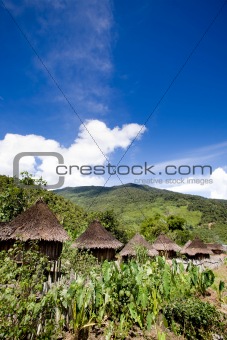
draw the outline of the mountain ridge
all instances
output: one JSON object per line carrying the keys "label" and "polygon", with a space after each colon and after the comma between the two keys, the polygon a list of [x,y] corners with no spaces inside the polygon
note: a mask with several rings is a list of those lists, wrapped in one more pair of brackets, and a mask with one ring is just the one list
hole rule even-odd
{"label": "mountain ridge", "polygon": [[112,187],[92,186],[68,187],[56,190],[56,193],[91,211],[97,211],[114,210],[120,220],[126,229],[131,230],[130,235],[140,231],[141,224],[144,220],[159,214],[167,217],[171,215],[181,216],[187,221],[187,225],[193,229],[204,239],[214,241],[227,242],[226,230],[227,226],[227,200],[206,198],[198,195],[184,194],[175,192],[168,190],[155,188],[150,186],[131,183]]}

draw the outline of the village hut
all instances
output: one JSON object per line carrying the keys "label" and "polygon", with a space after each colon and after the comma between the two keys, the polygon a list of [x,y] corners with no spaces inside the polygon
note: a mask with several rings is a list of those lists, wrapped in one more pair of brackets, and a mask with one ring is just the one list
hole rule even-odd
{"label": "village hut", "polygon": [[100,261],[109,260],[113,260],[115,257],[116,250],[124,245],[116,239],[113,235],[104,228],[98,220],[93,220],[88,227],[85,232],[80,235],[71,246],[83,250],[89,250],[92,254],[94,256]]}
{"label": "village hut", "polygon": [[177,252],[180,252],[181,248],[169,238],[164,234],[160,234],[156,240],[153,244],[153,248],[157,250],[158,251],[160,256],[166,256],[167,258],[171,258],[175,257]]}
{"label": "village hut", "polygon": [[12,247],[14,242],[13,240],[9,240],[9,237],[15,229],[15,228],[11,226],[10,227],[8,222],[0,222],[0,251],[4,251],[3,250],[7,251]]}
{"label": "village hut", "polygon": [[210,250],[204,242],[198,238],[196,238],[192,241],[188,241],[182,249],[181,252],[181,254],[185,255],[189,258],[194,259],[201,259],[208,258],[213,254],[212,250]]}
{"label": "village hut", "polygon": [[9,224],[5,227],[12,231],[5,239],[5,242],[10,242],[18,240],[22,241],[25,245],[25,249],[30,247],[30,241],[36,241],[38,246],[39,251],[45,255],[51,260],[57,261],[61,254],[62,250],[63,242],[69,239],[67,233],[59,222],[56,217],[42,199],[39,199],[35,204],[12,220]]}
{"label": "village hut", "polygon": [[207,243],[206,245],[208,248],[209,249],[215,254],[220,254],[225,253],[225,249],[221,244],[215,243]]}
{"label": "village hut", "polygon": [[125,260],[126,260],[132,257],[136,256],[136,252],[138,247],[143,247],[147,249],[148,255],[148,256],[153,257],[158,255],[158,251],[154,249],[152,245],[141,235],[137,233],[125,246],[120,252],[119,255]]}

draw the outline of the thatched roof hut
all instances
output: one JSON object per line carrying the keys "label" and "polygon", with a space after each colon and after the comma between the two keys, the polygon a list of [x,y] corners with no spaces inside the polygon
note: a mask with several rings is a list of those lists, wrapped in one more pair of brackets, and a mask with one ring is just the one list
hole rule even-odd
{"label": "thatched roof hut", "polygon": [[207,243],[206,245],[208,248],[209,249],[215,254],[220,254],[225,252],[225,248],[220,244],[216,243]]}
{"label": "thatched roof hut", "polygon": [[213,253],[207,246],[203,241],[198,238],[195,238],[193,241],[189,241],[183,248],[182,247],[181,254],[183,254],[190,258],[194,258],[199,259],[206,258],[213,254]]}
{"label": "thatched roof hut", "polygon": [[154,249],[152,245],[141,235],[137,233],[125,246],[120,252],[119,255],[124,258],[132,257],[136,255],[136,248],[139,246],[141,246],[147,249],[148,251],[148,256],[153,257],[158,255],[158,251]]}
{"label": "thatched roof hut", "polygon": [[72,247],[75,247],[79,249],[90,250],[93,255],[98,258],[99,261],[106,260],[104,259],[110,260],[114,259],[116,250],[124,245],[116,239],[113,235],[104,228],[98,220],[93,220],[88,227],[85,232],[80,235],[72,245]]}
{"label": "thatched roof hut", "polygon": [[169,258],[171,258],[175,256],[177,252],[181,251],[181,247],[180,247],[164,234],[160,234],[156,240],[153,244],[153,248],[157,250],[159,253],[159,255],[163,255]]}
{"label": "thatched roof hut", "polygon": [[51,259],[56,260],[60,255],[62,250],[62,246],[63,242],[69,239],[68,235],[53,213],[42,199],[39,199],[35,204],[25,211],[23,212],[10,222],[8,223],[7,228],[12,230],[11,234],[7,236],[7,240],[20,240],[28,244],[29,241],[37,241],[40,251],[46,255]]}

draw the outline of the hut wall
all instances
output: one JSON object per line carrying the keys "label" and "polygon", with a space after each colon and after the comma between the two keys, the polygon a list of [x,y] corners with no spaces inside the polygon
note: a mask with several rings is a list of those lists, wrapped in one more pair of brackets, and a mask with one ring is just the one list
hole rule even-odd
{"label": "hut wall", "polygon": [[[45,255],[51,260],[58,260],[59,256],[60,257],[62,250],[62,244],[61,242],[47,241],[39,241],[38,244],[38,248],[41,254]],[[4,251],[3,250],[7,251],[11,248],[12,248],[15,242],[15,240],[3,240],[5,241],[0,241],[0,251]],[[31,245],[31,242],[29,241],[24,243],[25,249],[26,250],[30,249]]]}
{"label": "hut wall", "polygon": [[92,249],[90,250],[93,256],[95,256],[98,260],[100,262],[107,260],[110,261],[115,259],[115,250],[113,249],[109,249],[103,248],[105,249],[98,248],[96,249]]}
{"label": "hut wall", "polygon": [[188,259],[197,260],[201,260],[205,259],[210,258],[210,255],[208,254],[201,254],[191,255],[185,254]]}
{"label": "hut wall", "polygon": [[135,258],[135,256],[133,257],[134,256],[125,255],[121,257],[121,260],[125,262],[127,262],[134,258]]}
{"label": "hut wall", "polygon": [[12,248],[15,241],[13,240],[2,240],[4,241],[0,241],[0,251],[7,251],[11,248]]}
{"label": "hut wall", "polygon": [[63,246],[61,242],[49,241],[45,241],[41,240],[38,244],[39,248],[39,251],[43,254],[47,256],[50,260],[58,260],[59,256],[60,257],[62,250],[62,246]]}
{"label": "hut wall", "polygon": [[170,251],[164,250],[166,251],[161,250],[157,251],[159,252],[159,256],[164,256],[168,259],[171,259],[176,257],[176,252],[174,251]]}

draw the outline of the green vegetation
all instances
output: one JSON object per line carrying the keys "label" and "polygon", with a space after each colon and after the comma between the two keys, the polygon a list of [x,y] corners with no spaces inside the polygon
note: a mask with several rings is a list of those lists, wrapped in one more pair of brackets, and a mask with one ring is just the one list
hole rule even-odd
{"label": "green vegetation", "polygon": [[[41,197],[55,214],[59,221],[74,240],[80,233],[84,231],[87,226],[89,218],[88,214],[80,207],[66,199],[42,188],[38,184],[36,188],[32,189],[24,187],[22,188],[16,186],[12,177],[0,176],[0,221],[5,222],[10,221],[14,217],[31,206]],[[27,179],[23,177],[23,185],[27,180],[31,184],[36,184],[30,181],[31,179],[27,173]]]}
{"label": "green vegetation", "polygon": [[[41,196],[55,214],[59,221],[67,231],[73,240],[77,238],[87,227],[88,223],[95,219],[99,219],[102,224],[122,242],[127,242],[127,236],[119,222],[113,209],[108,210],[101,212],[87,211],[69,200],[44,189],[40,186],[46,183],[41,179],[34,181],[29,173],[24,172],[23,177],[21,181],[25,186],[21,188],[15,185],[13,178],[5,176],[0,176],[0,221],[7,222],[12,219],[35,203]],[[31,185],[36,185],[36,188],[26,188],[26,184]]]}
{"label": "green vegetation", "polygon": [[[0,335],[0,339],[31,339],[31,337],[38,339],[50,339],[55,327],[51,318],[55,305],[54,301],[49,294],[42,296],[43,285],[46,279],[45,272],[48,267],[48,260],[44,257],[40,256],[40,253],[36,251],[35,247],[29,251],[25,252],[22,245],[18,245],[7,253],[0,252]],[[15,260],[19,255],[22,259],[22,265],[18,266]],[[40,333],[41,337],[36,335]]]}
{"label": "green vegetation", "polygon": [[155,189],[147,186],[129,185],[110,188],[94,187],[65,188],[54,193],[41,188],[46,183],[41,179],[34,182],[29,174],[23,173],[22,183],[35,184],[37,188],[33,189],[23,188],[16,187],[13,179],[5,176],[0,176],[0,221],[8,221],[33,204],[41,196],[53,211],[56,215],[60,222],[68,232],[73,240],[81,234],[85,229],[90,221],[96,218],[118,239],[124,243],[128,241],[136,232],[140,232],[149,240],[153,241],[161,232],[165,232],[175,241],[181,245],[185,243],[190,239],[198,235],[206,242],[212,242],[227,243],[227,235],[226,231],[227,219],[227,201],[223,200],[211,200],[196,196],[174,193],[164,190]]}
{"label": "green vegetation", "polygon": [[[148,260],[139,262],[132,261],[118,265],[114,262],[105,262],[101,264],[94,264],[94,259],[87,254],[81,254],[79,268],[76,257],[78,253],[75,249],[62,255],[71,266],[64,266],[64,274],[60,282],[49,286],[45,284],[48,267],[48,261],[37,252],[34,244],[34,249],[25,252],[22,245],[18,244],[8,253],[0,252],[0,338],[8,340],[27,339],[53,339],[62,338],[66,331],[74,335],[74,339],[87,339],[89,330],[94,326],[104,335],[105,339],[125,339],[133,328],[137,327],[143,335],[151,339],[151,330],[155,331],[156,338],[165,339],[166,327],[161,334],[159,330],[162,324],[176,334],[182,334],[188,339],[211,339],[214,333],[224,337],[226,329],[226,321],[225,316],[208,303],[201,302],[198,297],[200,293],[198,282],[205,282],[203,288],[207,289],[212,283],[211,277],[198,272],[192,267],[185,271],[182,266],[173,261],[171,267],[161,256],[152,261]],[[23,261],[19,267],[14,260],[19,254]]]}
{"label": "green vegetation", "polygon": [[[76,203],[88,211],[98,211],[102,212],[113,209],[118,218],[120,229],[126,232],[128,239],[132,237],[136,232],[140,232],[141,225],[150,219],[154,219],[157,213],[162,219],[166,221],[173,216],[173,218],[182,219],[181,228],[177,227],[177,233],[174,233],[174,227],[169,223],[168,228],[173,234],[172,236],[181,244],[188,240],[188,237],[193,237],[198,234],[205,242],[214,242],[227,243],[227,235],[226,231],[227,221],[227,200],[222,200],[208,199],[198,196],[182,194],[150,187],[145,185],[128,184],[114,187],[98,187],[94,186],[71,188],[67,188],[56,190],[56,193]],[[177,225],[175,220],[174,224]]]}
{"label": "green vegetation", "polygon": [[[225,339],[226,329],[226,317],[208,302],[200,301],[206,297],[208,288],[216,289],[218,303],[226,302],[226,274],[220,275],[215,279],[212,271],[208,270],[201,272],[194,265],[189,265],[187,269],[173,260],[170,266],[161,256],[150,261],[144,248],[138,247],[136,259],[125,263],[105,262],[101,265],[90,253],[77,251],[66,242],[61,258],[62,265],[60,282],[50,285],[46,282],[49,269],[48,260],[38,252],[35,243],[28,252],[24,250],[23,244],[17,244],[8,252],[0,252],[0,339],[12,340],[23,339],[63,339],[66,332],[72,333],[75,339],[86,339],[90,330],[96,331],[106,339],[124,339],[135,332],[135,326],[145,338],[165,339],[168,331],[189,339],[212,339],[213,334],[218,334]],[[192,210],[192,202],[188,196],[166,192],[155,190],[152,206],[146,201],[145,205],[152,207],[146,211],[146,217],[139,215],[138,210],[131,210],[134,203],[129,199],[127,204],[123,204],[119,188],[114,189],[118,201],[117,210],[113,204],[97,210],[89,209],[89,204],[84,208],[61,196],[42,188],[43,183],[42,178],[35,183],[29,174],[23,173],[23,184],[35,184],[36,188],[20,188],[15,185],[13,179],[5,176],[0,176],[0,221],[8,221],[32,205],[41,196],[74,240],[84,230],[89,222],[96,218],[121,241],[125,242],[137,228],[149,239],[153,240],[162,230],[180,243],[185,243],[196,231],[204,232],[204,238],[209,238],[215,228],[220,228],[220,239],[222,234],[224,240],[225,215],[220,218],[220,225],[218,214],[222,214],[226,201],[215,201],[213,206],[217,207],[216,222],[206,228],[203,212],[208,208],[199,206],[204,199],[196,197],[195,208],[201,210]],[[144,202],[143,191],[148,199],[150,188],[133,187],[133,195],[140,198],[140,204]],[[132,219],[137,213],[137,225],[130,229]],[[119,202],[128,214],[124,216],[119,211]],[[105,194],[109,189],[111,197],[111,188],[103,188]],[[17,258],[21,258],[21,266],[16,263]],[[128,223],[124,224],[125,217]],[[130,185],[126,190],[131,190]]]}
{"label": "green vegetation", "polygon": [[189,299],[183,299],[177,300],[172,304],[165,307],[164,314],[168,324],[168,326],[175,330],[176,333],[184,335],[186,339],[212,339],[212,334],[218,334],[221,329],[224,335],[226,329],[224,316],[223,316],[217,311],[215,307],[206,302],[203,302],[198,299],[191,298]]}

